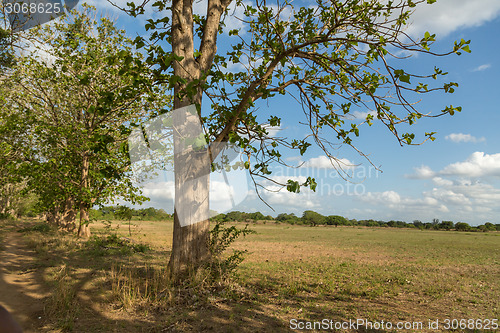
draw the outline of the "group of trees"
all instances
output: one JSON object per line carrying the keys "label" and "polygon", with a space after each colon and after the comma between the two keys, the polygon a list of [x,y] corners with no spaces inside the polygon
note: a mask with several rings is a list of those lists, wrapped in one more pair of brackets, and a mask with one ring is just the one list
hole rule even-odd
{"label": "group of trees", "polygon": [[61,21],[46,26],[33,29],[28,32],[31,50],[18,55],[15,64],[4,70],[1,87],[0,124],[1,153],[0,162],[4,185],[0,197],[0,202],[8,201],[3,209],[7,213],[16,211],[11,199],[16,190],[36,197],[37,211],[45,216],[49,222],[69,231],[76,230],[80,236],[90,236],[89,211],[94,205],[102,205],[119,197],[134,203],[146,200],[131,181],[130,163],[127,140],[132,126],[162,111],[168,99],[160,86],[153,87],[151,81],[151,71],[124,32],[115,28],[112,21],[106,18],[97,19],[91,7],[84,7],[84,11],[66,17]]}
{"label": "group of trees", "polygon": [[[33,193],[36,197],[39,211],[44,213],[49,221],[69,230],[77,229],[81,236],[89,236],[89,212],[92,206],[108,204],[118,197],[134,203],[145,200],[131,181],[126,139],[133,127],[163,112],[171,97],[174,110],[195,104],[197,110],[196,121],[202,124],[207,144],[203,147],[185,147],[181,127],[173,133],[175,153],[174,168],[176,188],[175,208],[189,211],[181,216],[209,216],[209,197],[208,176],[212,164],[226,141],[239,146],[249,159],[244,164],[252,177],[270,178],[270,164],[276,162],[286,164],[281,151],[289,149],[302,155],[315,143],[338,169],[342,166],[333,151],[337,144],[351,146],[364,156],[354,145],[355,137],[359,136],[361,125],[348,121],[347,115],[355,110],[373,111],[367,115],[364,124],[382,123],[402,145],[417,144],[428,139],[434,140],[434,132],[425,133],[419,142],[414,134],[398,130],[401,125],[412,125],[421,118],[455,114],[461,107],[447,106],[433,114],[418,111],[411,96],[439,91],[451,94],[457,84],[440,80],[446,73],[437,67],[429,73],[411,73],[401,68],[400,54],[422,53],[441,56],[469,52],[468,41],[460,40],[445,53],[434,53],[431,48],[436,36],[427,32],[421,39],[404,32],[415,6],[430,4],[436,0],[405,0],[393,1],[365,0],[319,0],[306,5],[286,0],[272,1],[212,0],[204,1],[205,11],[195,12],[193,0],[152,1],[157,16],[147,19],[146,34],[131,41],[107,19],[98,20],[88,7],[42,28],[28,31],[29,39],[38,41],[25,50],[36,50],[11,61],[3,57],[0,91],[0,146],[1,185],[11,185],[21,193]],[[178,212],[174,212],[174,233],[170,269],[175,274],[208,258],[209,219],[192,224],[180,222]],[[288,94],[298,102],[296,110],[302,111],[309,134],[286,138],[270,135],[267,126],[279,126],[284,115],[263,113],[260,109],[267,98]],[[310,177],[302,183],[292,180],[282,184],[289,191],[299,193],[301,186],[316,187],[316,181]],[[130,2],[124,10],[134,17],[145,14],[145,0],[142,6]],[[226,28],[227,19],[235,14],[243,29]],[[319,224],[318,215],[310,214],[305,218],[312,224]],[[11,36],[2,32],[1,40]],[[333,218],[332,223],[340,223],[341,219]],[[78,229],[75,220],[78,214]]]}
{"label": "group of trees", "polygon": [[[126,213],[130,215],[131,220],[148,221],[159,221],[172,220],[173,216],[162,209],[157,209],[152,207],[136,209],[127,207]],[[125,210],[123,208],[126,206],[105,206],[98,209],[90,209],[90,218],[98,220],[106,220],[123,219],[124,214]]]}
{"label": "group of trees", "polygon": [[237,211],[232,211],[225,214],[218,214],[211,217],[212,222],[213,221],[228,222],[249,221],[249,220],[256,221],[269,220],[273,220],[273,217],[268,215],[266,216],[260,212],[248,213]]}

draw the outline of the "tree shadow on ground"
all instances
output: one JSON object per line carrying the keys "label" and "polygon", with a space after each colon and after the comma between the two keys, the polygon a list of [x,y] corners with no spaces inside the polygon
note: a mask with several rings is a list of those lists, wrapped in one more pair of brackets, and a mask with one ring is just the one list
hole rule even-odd
{"label": "tree shadow on ground", "polygon": [[[2,249],[0,253],[0,304],[4,305],[19,323],[25,332],[49,332],[62,331],[85,332],[148,332],[152,325],[146,320],[129,316],[110,316],[99,308],[98,303],[106,300],[101,297],[101,284],[92,282],[98,275],[96,269],[89,269],[83,274],[79,273],[70,283],[65,277],[67,284],[65,288],[60,286],[65,284],[60,281],[56,285],[48,280],[49,274],[54,274],[53,267],[60,267],[62,263],[69,272],[76,271],[81,268],[79,263],[72,262],[70,257],[58,256],[49,259],[41,257],[33,250],[26,246],[26,240],[18,233],[14,231],[11,224],[0,221]],[[19,230],[19,225],[14,227]]]}
{"label": "tree shadow on ground", "polygon": [[[49,241],[47,249],[36,252],[26,247],[26,240],[18,233],[13,233],[11,229],[4,238],[5,248],[0,254],[2,261],[2,268],[0,272],[0,290],[10,290],[9,294],[0,293],[0,302],[9,308],[27,332],[52,332],[59,331],[82,332],[292,332],[290,320],[294,318],[301,321],[320,321],[326,318],[335,321],[346,321],[346,316],[338,307],[332,308],[325,307],[325,297],[316,294],[284,295],[276,296],[276,290],[263,288],[258,285],[247,284],[244,292],[233,298],[220,296],[220,294],[202,296],[203,300],[198,301],[184,297],[155,307],[144,305],[132,306],[129,311],[122,305],[125,300],[117,301],[117,295],[111,292],[112,286],[108,274],[117,267],[126,267],[132,270],[143,271],[146,263],[151,257],[167,263],[169,252],[152,250],[145,256],[114,254],[77,250],[64,251],[53,248]],[[12,279],[12,274],[27,274],[24,284]],[[361,327],[354,330],[334,330],[338,332],[375,332]],[[327,303],[335,302],[335,295],[330,295]],[[271,284],[278,285],[280,281],[271,281]],[[13,253],[17,254],[15,258],[8,258]],[[46,237],[33,234],[32,237]],[[342,301],[347,305],[349,300]],[[387,332],[381,329],[376,332]]]}

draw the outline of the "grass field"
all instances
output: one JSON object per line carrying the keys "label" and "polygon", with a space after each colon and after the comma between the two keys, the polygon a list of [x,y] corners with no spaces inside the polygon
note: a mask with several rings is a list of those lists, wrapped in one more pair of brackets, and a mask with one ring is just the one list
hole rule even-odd
{"label": "grass field", "polygon": [[[231,281],[211,289],[198,288],[203,281],[181,290],[174,287],[163,276],[171,244],[172,222],[135,222],[131,238],[135,247],[105,246],[98,242],[85,244],[71,237],[47,232],[22,232],[23,243],[36,252],[36,259],[27,269],[37,270],[41,286],[51,294],[44,298],[44,316],[39,321],[38,332],[74,331],[80,332],[289,332],[298,322],[329,320],[338,323],[361,319],[374,323],[423,322],[423,329],[402,330],[407,332],[428,331],[429,320],[445,323],[446,319],[499,319],[500,310],[500,232],[473,233],[383,228],[293,226],[281,224],[257,224],[249,226],[257,232],[237,241],[233,248],[249,250],[246,258]],[[21,225],[2,225],[4,238]],[[128,238],[128,228],[124,224],[115,232]],[[143,253],[139,244],[147,244],[151,249]],[[397,330],[386,328],[373,332],[391,332]]]}

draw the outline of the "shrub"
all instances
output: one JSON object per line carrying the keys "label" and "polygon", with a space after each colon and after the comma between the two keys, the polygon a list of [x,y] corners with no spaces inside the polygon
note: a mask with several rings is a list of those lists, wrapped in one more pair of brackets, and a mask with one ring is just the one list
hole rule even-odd
{"label": "shrub", "polygon": [[239,229],[234,226],[226,227],[223,222],[217,222],[216,224],[210,232],[209,249],[211,256],[211,258],[207,264],[212,282],[222,282],[228,278],[236,269],[240,263],[244,260],[244,256],[247,250],[233,250],[232,254],[226,257],[225,257],[224,253],[237,238],[251,234],[256,232],[249,229],[247,224],[244,229]]}

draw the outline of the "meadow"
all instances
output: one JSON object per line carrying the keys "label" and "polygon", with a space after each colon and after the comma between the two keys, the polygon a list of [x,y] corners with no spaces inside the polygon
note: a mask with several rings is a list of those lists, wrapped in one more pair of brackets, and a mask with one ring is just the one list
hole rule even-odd
{"label": "meadow", "polygon": [[[9,274],[32,274],[31,294],[38,288],[43,308],[36,318],[26,318],[24,324],[35,332],[289,332],[306,326],[308,322],[330,323],[329,330],[337,332],[359,331],[388,332],[397,331],[394,327],[372,328],[378,323],[422,323],[422,330],[419,326],[398,331],[415,332],[437,331],[429,328],[429,321],[440,323],[438,331],[443,331],[446,320],[457,319],[456,331],[488,331],[479,329],[478,320],[498,320],[500,313],[500,232],[478,233],[391,228],[303,226],[269,223],[249,224],[256,232],[236,241],[232,248],[249,251],[231,279],[209,284],[205,275],[194,276],[181,287],[172,285],[164,275],[171,245],[172,222],[135,222],[129,237],[127,225],[114,221],[106,229],[104,224],[94,225],[96,237],[87,242],[50,230],[32,222],[2,222],[0,232],[4,246],[0,256],[5,256],[11,247],[10,239],[18,239],[17,247],[31,253],[32,260],[20,261],[9,270]],[[333,325],[361,319],[373,325],[354,328]],[[460,328],[459,323],[465,319],[474,323]],[[23,289],[13,283],[11,287],[23,293]]]}

